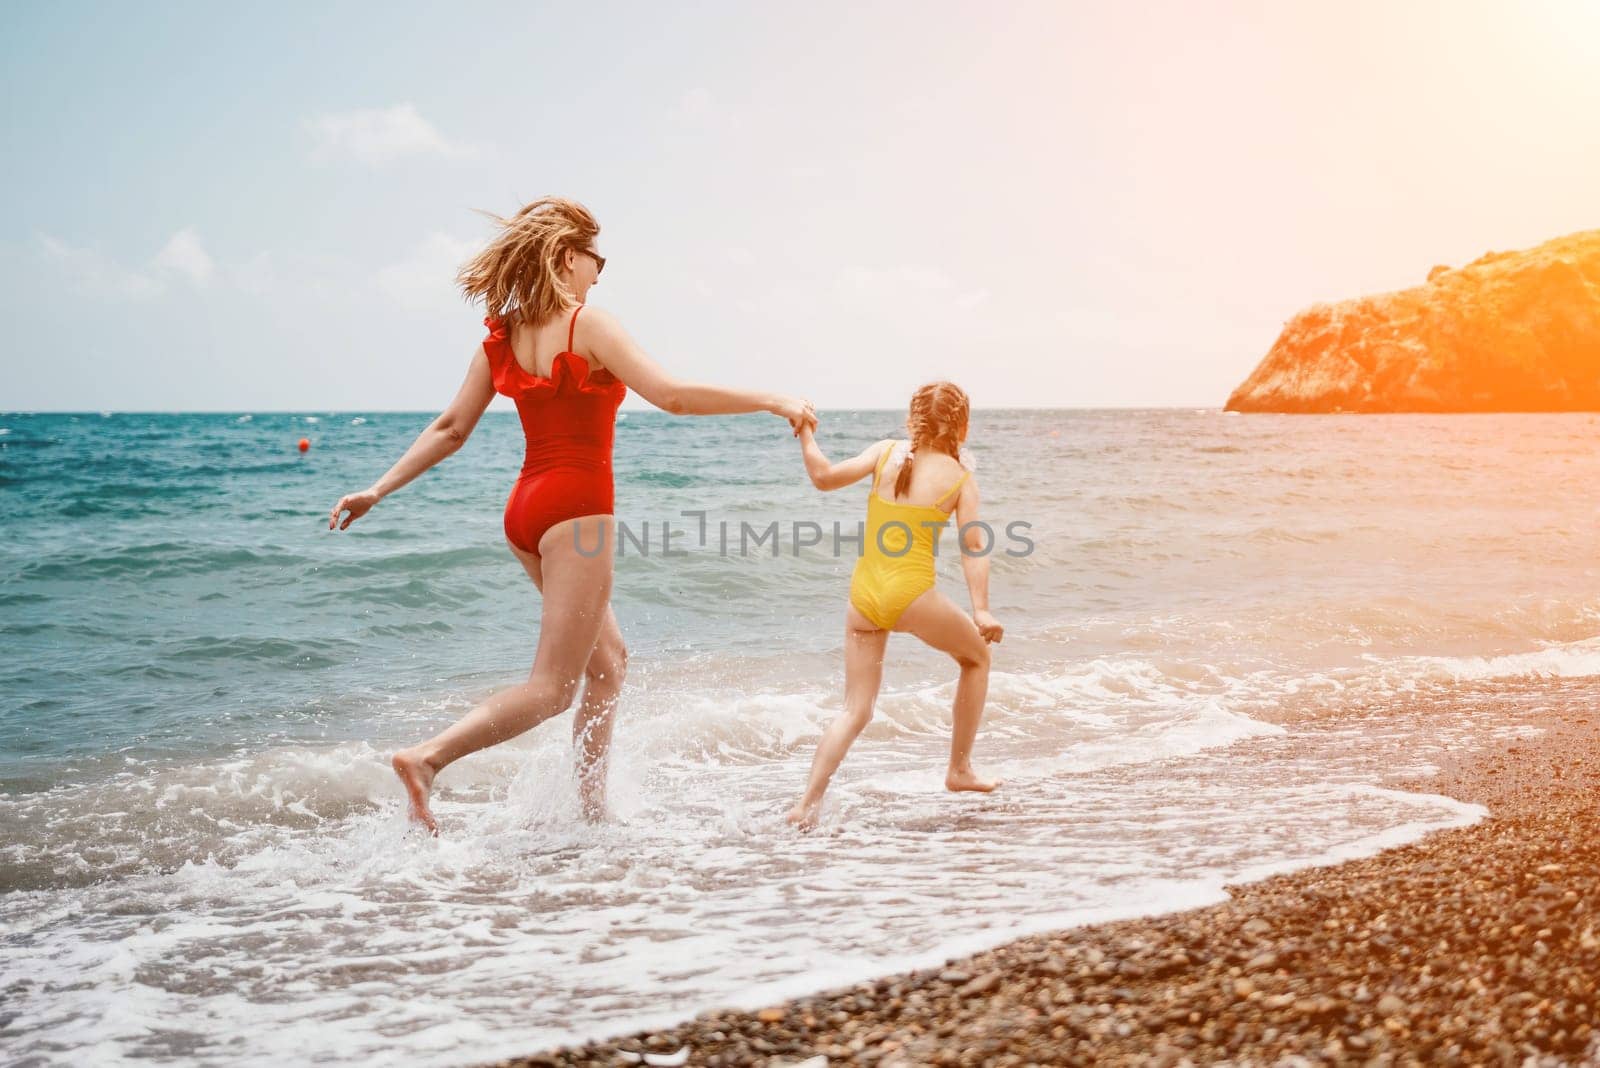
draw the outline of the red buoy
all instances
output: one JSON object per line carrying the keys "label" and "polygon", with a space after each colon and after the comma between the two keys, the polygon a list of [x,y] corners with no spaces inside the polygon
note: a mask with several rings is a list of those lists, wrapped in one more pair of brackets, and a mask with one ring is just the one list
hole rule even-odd
{"label": "red buoy", "polygon": [[310,443],[308,439],[304,438],[301,438],[298,443],[298,448],[302,453],[308,451],[310,447]]}

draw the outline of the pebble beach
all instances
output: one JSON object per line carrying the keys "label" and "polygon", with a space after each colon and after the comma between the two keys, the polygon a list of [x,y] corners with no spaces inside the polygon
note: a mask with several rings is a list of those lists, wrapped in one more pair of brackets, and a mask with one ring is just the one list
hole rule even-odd
{"label": "pebble beach", "polygon": [[1547,701],[1532,701],[1516,741],[1440,761],[1436,775],[1395,784],[1485,806],[1487,818],[1373,856],[1229,887],[1230,900],[1216,906],[1020,939],[976,956],[750,1011],[708,1013],[676,1028],[501,1062],[499,1068],[634,1063],[727,1065],[1248,1064],[1458,1064],[1543,1065],[1600,1063],[1600,921],[1600,734],[1580,680],[1550,683]]}

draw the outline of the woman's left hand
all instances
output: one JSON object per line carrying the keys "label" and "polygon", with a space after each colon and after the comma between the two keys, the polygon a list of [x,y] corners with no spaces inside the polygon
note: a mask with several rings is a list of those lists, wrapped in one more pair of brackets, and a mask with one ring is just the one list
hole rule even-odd
{"label": "woman's left hand", "polygon": [[[372,489],[342,496],[331,512],[329,530],[333,530],[337,524],[339,530],[347,529],[352,522],[366,514],[382,498]],[[340,515],[346,511],[350,513],[340,524]]]}

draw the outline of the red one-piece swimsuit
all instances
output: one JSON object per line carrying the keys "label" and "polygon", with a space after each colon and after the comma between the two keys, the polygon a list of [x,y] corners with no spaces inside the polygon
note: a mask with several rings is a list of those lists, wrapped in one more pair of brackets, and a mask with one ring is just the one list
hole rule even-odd
{"label": "red one-piece swimsuit", "polygon": [[[572,350],[576,321],[581,305],[572,312],[567,349],[555,356],[549,378],[528,372],[516,361],[504,322],[493,318],[484,320],[490,333],[483,343],[496,391],[514,399],[526,439],[525,459],[504,511],[504,528],[507,539],[519,549],[538,555],[540,538],[555,524],[580,516],[613,514],[614,498],[612,455],[616,413],[628,389],[606,369],[591,370],[585,358]],[[584,538],[586,549],[593,538]]]}

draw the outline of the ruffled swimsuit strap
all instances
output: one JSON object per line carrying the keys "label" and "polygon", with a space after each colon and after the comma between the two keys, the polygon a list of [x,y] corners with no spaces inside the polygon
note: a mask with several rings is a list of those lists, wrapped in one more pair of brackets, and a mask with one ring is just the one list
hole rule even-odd
{"label": "ruffled swimsuit strap", "polygon": [[488,332],[482,343],[486,353],[492,365],[498,362],[509,345],[507,329],[503,320],[492,317],[486,317],[483,322]]}
{"label": "ruffled swimsuit strap", "polygon": [[492,385],[496,392],[512,396],[513,391],[510,387],[508,363],[514,363],[506,325],[503,320],[488,316],[483,322],[488,332],[482,343],[483,348],[490,367]]}

